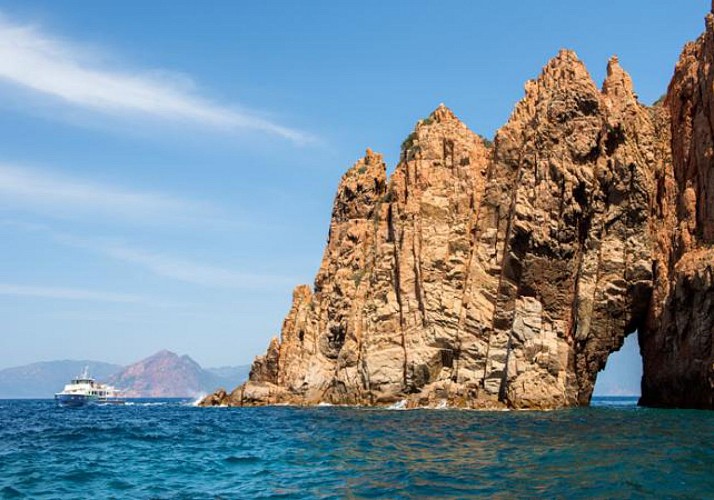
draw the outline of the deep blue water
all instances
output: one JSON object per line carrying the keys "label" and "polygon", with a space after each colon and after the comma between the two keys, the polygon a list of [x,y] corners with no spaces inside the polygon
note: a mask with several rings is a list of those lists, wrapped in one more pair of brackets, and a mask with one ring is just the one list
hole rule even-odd
{"label": "deep blue water", "polygon": [[632,399],[599,399],[595,407],[551,412],[486,412],[443,410],[400,411],[342,408],[196,408],[178,401],[120,407],[56,408],[51,401],[0,401],[0,498],[198,498],[468,498],[480,496],[495,498],[712,498],[714,494],[714,412],[644,409],[635,407]]}

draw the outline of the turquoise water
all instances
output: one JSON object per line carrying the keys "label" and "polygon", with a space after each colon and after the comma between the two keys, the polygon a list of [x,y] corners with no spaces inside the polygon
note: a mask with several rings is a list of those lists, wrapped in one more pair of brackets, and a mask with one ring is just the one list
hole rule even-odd
{"label": "turquoise water", "polygon": [[714,412],[640,409],[632,399],[599,399],[593,408],[548,412],[484,412],[445,410],[398,411],[344,408],[198,408],[176,401],[118,407],[56,408],[51,401],[0,401],[0,498],[159,498],[164,499],[241,498],[523,498],[543,497],[548,498],[701,498],[714,496]]}

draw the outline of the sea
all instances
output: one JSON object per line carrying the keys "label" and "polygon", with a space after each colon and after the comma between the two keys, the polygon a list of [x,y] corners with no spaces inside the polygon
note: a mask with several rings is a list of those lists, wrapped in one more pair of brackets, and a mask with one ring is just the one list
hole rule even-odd
{"label": "sea", "polygon": [[187,400],[138,400],[124,406],[59,408],[50,400],[0,400],[0,498],[63,499],[235,499],[270,498],[293,499],[368,498],[408,499],[417,498],[679,498],[714,498],[714,411],[648,409],[637,407],[634,398],[595,398],[591,407],[556,411],[500,411],[371,409],[344,407],[197,408]]}

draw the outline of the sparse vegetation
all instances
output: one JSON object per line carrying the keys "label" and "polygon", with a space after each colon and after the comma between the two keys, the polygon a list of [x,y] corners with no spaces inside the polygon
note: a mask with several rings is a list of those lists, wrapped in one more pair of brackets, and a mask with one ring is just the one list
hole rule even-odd
{"label": "sparse vegetation", "polygon": [[449,253],[453,254],[459,252],[467,253],[471,249],[469,242],[464,240],[457,240],[448,242]]}
{"label": "sparse vegetation", "polygon": [[366,273],[366,269],[363,268],[358,270],[353,273],[352,279],[355,285],[355,287],[359,287],[360,284],[363,278]]}
{"label": "sparse vegetation", "polygon": [[[414,144],[416,137],[416,131],[414,131],[401,143],[401,149],[403,152],[408,150],[412,148]],[[432,116],[430,115],[426,117],[419,120],[418,123],[420,125],[431,125],[434,121]]]}
{"label": "sparse vegetation", "polygon": [[406,151],[412,147],[414,143],[414,141],[416,137],[416,133],[412,132],[402,143],[401,145],[401,149],[402,151]]}
{"label": "sparse vegetation", "polygon": [[493,141],[489,139],[482,135],[478,134],[478,135],[482,140],[485,146],[489,149],[493,147]]}

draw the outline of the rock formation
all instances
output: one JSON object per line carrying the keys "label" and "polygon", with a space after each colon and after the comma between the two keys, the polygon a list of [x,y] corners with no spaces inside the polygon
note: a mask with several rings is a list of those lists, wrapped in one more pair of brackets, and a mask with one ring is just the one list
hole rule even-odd
{"label": "rock formation", "polygon": [[252,405],[282,403],[388,404],[405,399],[407,406],[452,406],[476,408],[555,408],[589,404],[597,373],[628,334],[638,330],[644,358],[643,404],[712,407],[714,306],[714,190],[714,90],[714,16],[708,16],[705,36],[685,49],[664,103],[651,109],[639,103],[630,78],[613,56],[602,89],[598,89],[574,52],[562,50],[526,88],[526,93],[490,147],[441,104],[403,143],[400,162],[388,180],[382,157],[370,150],[342,177],[334,203],[328,242],[314,287],[298,286],[279,339],[273,339],[266,354],[256,359],[248,382],[230,393],[215,393],[204,404]]}
{"label": "rock formation", "polygon": [[676,68],[663,105],[670,117],[672,172],[656,190],[657,204],[666,211],[659,216],[664,220],[658,235],[661,250],[655,263],[657,278],[657,300],[652,301],[647,327],[640,335],[644,367],[641,402],[646,405],[706,408],[714,410],[714,119],[714,13],[707,16],[705,32],[697,41],[686,45]]}

